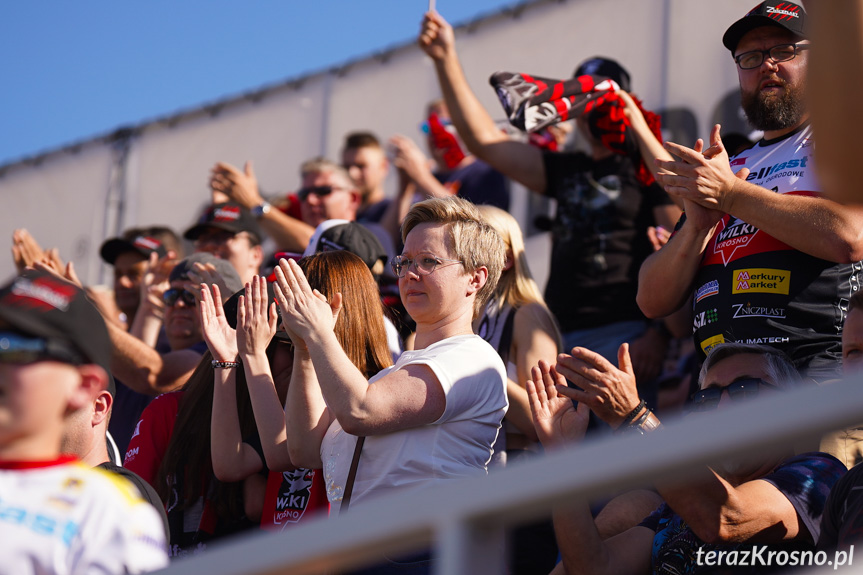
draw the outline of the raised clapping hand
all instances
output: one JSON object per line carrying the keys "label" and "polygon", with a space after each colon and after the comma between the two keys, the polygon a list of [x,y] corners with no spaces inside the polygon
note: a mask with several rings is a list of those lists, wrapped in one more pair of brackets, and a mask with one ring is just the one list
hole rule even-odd
{"label": "raised clapping hand", "polygon": [[253,356],[257,354],[264,354],[278,327],[278,316],[275,301],[268,306],[267,285],[266,279],[261,276],[255,276],[251,282],[245,285],[245,294],[239,298],[238,306],[237,335],[237,346],[241,356]]}
{"label": "raised clapping hand", "polygon": [[218,285],[209,286],[205,284],[200,287],[200,301],[197,308],[201,323],[203,337],[215,361],[235,361],[238,355],[237,336],[236,331],[228,324],[221,301],[221,294]]}
{"label": "raised clapping hand", "polygon": [[332,332],[342,304],[342,297],[340,293],[336,293],[329,302],[323,294],[311,288],[300,266],[293,260],[281,259],[275,269],[276,281],[274,286],[275,298],[282,312],[282,322],[295,346],[303,346],[313,333]]}
{"label": "raised clapping hand", "polygon": [[740,182],[748,175],[748,170],[742,170],[735,174],[730,168],[728,155],[721,140],[720,133],[721,126],[717,123],[711,132],[710,147],[702,151],[703,143],[700,139],[694,148],[689,148],[667,141],[664,146],[668,152],[677,157],[680,161],[667,161],[657,160],[657,166],[668,172],[657,176],[657,180],[669,194],[718,213],[731,213],[735,190]]}
{"label": "raised clapping hand", "polygon": [[577,347],[572,349],[571,355],[559,354],[555,370],[581,389],[558,387],[559,393],[588,406],[601,419],[615,429],[621,425],[628,414],[640,404],[628,343],[624,343],[619,347],[618,354],[619,369],[599,354],[585,348]]}
{"label": "raised clapping hand", "polygon": [[542,445],[547,449],[562,447],[580,440],[584,437],[589,419],[589,408],[584,404],[579,404],[577,410],[568,398],[558,393],[559,388],[566,388],[566,380],[554,368],[541,359],[538,365],[532,368],[532,380],[527,381],[526,385],[534,426]]}
{"label": "raised clapping hand", "polygon": [[212,168],[211,173],[210,185],[213,192],[223,194],[231,200],[249,209],[259,205],[263,202],[251,161],[246,161],[243,172],[228,163],[219,162]]}

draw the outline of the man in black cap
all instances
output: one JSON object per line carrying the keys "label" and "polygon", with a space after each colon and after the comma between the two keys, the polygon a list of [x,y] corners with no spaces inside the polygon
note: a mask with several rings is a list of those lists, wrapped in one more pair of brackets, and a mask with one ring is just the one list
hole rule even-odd
{"label": "man in black cap", "polygon": [[80,463],[73,457],[61,455],[61,440],[70,414],[93,402],[108,384],[109,340],[104,321],[81,289],[45,271],[28,270],[0,290],[0,513],[6,520],[0,521],[0,547],[3,573],[66,573],[73,572],[138,573],[167,566],[164,526],[151,506],[142,500],[131,484],[113,479]]}
{"label": "man in black cap", "polygon": [[663,317],[684,305],[692,296],[694,341],[703,358],[714,345],[729,341],[777,346],[788,354],[800,371],[819,382],[839,376],[841,369],[841,334],[850,296],[860,286],[863,252],[863,207],[842,206],[822,196],[813,163],[813,142],[806,96],[806,77],[809,46],[807,16],[802,7],[792,2],[771,0],[763,2],[729,27],[722,39],[737,66],[743,109],[752,125],[765,133],[757,144],[729,159],[715,125],[706,150],[700,140],[693,149],[668,142],[666,147],[678,160],[658,162],[669,173],[656,176],[670,194],[683,200],[686,213],[668,244],[646,261],[641,271],[638,302],[649,317]]}
{"label": "man in black cap", "polygon": [[104,242],[100,248],[100,255],[103,260],[114,268],[114,297],[118,308],[125,316],[127,323],[131,324],[140,304],[141,280],[146,272],[151,254],[156,254],[157,259],[168,258],[168,253],[161,241],[153,237],[142,235],[137,235],[131,238],[123,237],[112,238]]}
{"label": "man in black cap", "polygon": [[233,265],[244,285],[259,273],[263,258],[263,250],[261,245],[263,234],[256,218],[249,210],[237,203],[227,202],[211,205],[206,209],[196,224],[185,231],[184,238],[195,242],[195,252],[206,252],[228,261]]}
{"label": "man in black cap", "polygon": [[[619,345],[625,341],[632,343],[633,358],[640,381],[646,382],[659,374],[667,343],[665,331],[652,328],[635,303],[638,267],[652,250],[646,228],[658,224],[670,230],[680,213],[659,185],[642,183],[637,176],[638,168],[632,156],[613,153],[591,130],[591,124],[602,117],[603,110],[578,118],[578,130],[590,145],[590,154],[545,151],[528,143],[511,140],[494,122],[469,87],[458,59],[452,27],[435,11],[424,17],[419,39],[420,46],[433,60],[443,96],[454,125],[467,148],[480,159],[533,191],[558,200],[557,212],[552,227],[552,250],[550,271],[545,296],[548,305],[560,324],[565,349],[589,342],[596,351],[615,362]],[[606,58],[592,58],[581,65],[576,73],[601,75],[615,81],[624,92],[630,89],[629,75],[619,64]],[[661,149],[646,122],[633,123],[635,140],[650,139]]]}

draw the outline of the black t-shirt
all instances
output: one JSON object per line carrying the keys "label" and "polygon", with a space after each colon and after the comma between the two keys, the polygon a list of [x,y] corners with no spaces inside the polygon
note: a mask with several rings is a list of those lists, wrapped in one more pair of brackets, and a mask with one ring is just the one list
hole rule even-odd
{"label": "black t-shirt", "polygon": [[570,153],[545,152],[543,156],[547,183],[546,195],[557,200],[558,204],[552,231],[553,242],[550,272],[545,295],[547,304],[558,320],[563,332],[592,328],[620,321],[645,319],[636,303],[638,271],[643,261],[653,251],[647,235],[647,228],[655,223],[653,212],[654,207],[671,204],[671,200],[657,183],[645,187],[636,178],[636,167],[630,158],[615,154],[597,162],[582,152]]}

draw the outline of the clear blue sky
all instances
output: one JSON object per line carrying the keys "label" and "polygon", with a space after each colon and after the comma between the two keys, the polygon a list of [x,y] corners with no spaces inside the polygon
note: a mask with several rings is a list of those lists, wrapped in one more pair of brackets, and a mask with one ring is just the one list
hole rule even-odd
{"label": "clear blue sky", "polygon": [[[429,0],[242,0],[149,0],[142,2],[99,0],[80,2],[37,0],[5,3],[0,22],[0,165],[53,148],[106,133],[122,125],[139,123],[320,69],[414,39]],[[437,0],[437,10],[453,24],[520,3],[516,0]]]}

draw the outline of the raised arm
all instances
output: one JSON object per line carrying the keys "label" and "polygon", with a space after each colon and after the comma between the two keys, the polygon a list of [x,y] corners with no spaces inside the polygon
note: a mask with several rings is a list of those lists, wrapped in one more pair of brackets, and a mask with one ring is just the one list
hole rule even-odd
{"label": "raised arm", "polygon": [[546,188],[546,178],[541,150],[529,144],[511,140],[495,123],[479,101],[467,82],[456,52],[453,28],[437,12],[429,12],[424,17],[419,38],[419,45],[433,60],[443,96],[451,118],[461,138],[472,153],[503,174],[537,192],[544,193]]}
{"label": "raised arm", "polygon": [[[748,481],[735,486],[706,467],[693,471],[695,478],[684,483],[658,485],[657,490],[669,506],[686,521],[700,539],[708,543],[738,543],[748,541],[775,542],[794,539],[806,531],[788,498],[769,482],[758,480]],[[595,414],[616,429],[625,424],[625,418],[632,412],[635,421],[640,420],[646,408],[640,406],[636,383],[628,353],[628,344],[623,344],[618,353],[619,367],[613,365],[598,354],[583,348],[574,348],[571,355],[561,354],[555,369],[581,389],[567,388],[563,379],[556,388],[558,393],[588,405]],[[660,428],[660,423],[651,413],[646,424],[640,428],[647,434]]]}
{"label": "raised arm", "polygon": [[[555,509],[553,516],[555,532],[566,573],[571,575],[578,573],[650,573],[650,561],[653,533],[644,527],[636,527],[605,541],[601,537],[586,502],[579,502]],[[548,452],[561,449],[580,441],[584,436],[588,421],[588,409],[586,403],[580,403],[577,411],[568,397],[558,394],[559,390],[566,387],[566,382],[562,375],[545,361],[541,361],[532,371],[532,379],[526,383],[534,425],[541,442]]]}
{"label": "raised arm", "polygon": [[[282,310],[283,321],[290,333],[295,334],[305,343],[327,406],[346,432],[358,436],[381,434],[432,423],[443,415],[446,404],[443,388],[431,368],[425,365],[411,365],[388,374],[370,386],[365,377],[346,355],[333,331],[334,321],[333,307],[311,289],[297,262],[282,259],[276,269],[276,298]],[[332,297],[332,306],[337,309],[341,306],[341,294]]]}
{"label": "raised arm", "polygon": [[[253,170],[251,162],[245,163],[244,172],[229,164],[220,162],[213,167],[211,174],[211,188],[228,196],[233,201],[250,210],[266,202],[259,192],[258,183]],[[308,244],[314,232],[313,227],[274,208],[271,209],[260,217],[259,222],[265,231],[273,240],[279,249],[293,252],[302,253]]]}
{"label": "raised arm", "polygon": [[291,380],[284,409],[284,420],[286,424],[288,451],[292,462],[299,466],[312,469],[322,468],[320,450],[323,439],[334,418],[332,413],[325,403],[313,364],[305,345],[299,338],[291,337],[295,347]]}
{"label": "raised arm", "polygon": [[[254,449],[243,441],[236,398],[236,376],[239,366],[233,367],[215,367],[214,372],[214,388],[211,421],[211,457],[214,474],[219,480],[229,482],[240,481],[262,469],[263,463]],[[203,335],[215,362],[236,362],[238,357],[237,335],[227,322],[220,302],[221,300],[218,286],[212,286],[212,294],[209,287],[205,286],[200,290],[201,300],[198,309]]]}
{"label": "raised arm", "polygon": [[507,395],[509,402],[506,418],[533,441],[538,440],[533,424],[526,389],[526,383],[531,377],[531,368],[537,365],[539,361],[553,362],[560,350],[560,337],[552,316],[546,307],[538,303],[532,303],[521,306],[516,312],[513,328],[513,341],[511,357],[516,366],[517,381],[508,380]]}
{"label": "raised arm", "polygon": [[245,286],[245,295],[239,300],[237,341],[258,432],[267,466],[271,471],[286,471],[296,469],[289,456],[286,435],[285,419],[280,398],[266,351],[276,332],[278,320],[275,303],[268,304],[266,278],[259,276]]}
{"label": "raised arm", "polygon": [[[686,217],[681,226],[662,248],[650,255],[644,262],[639,271],[637,302],[641,310],[647,317],[656,318],[666,317],[680,309],[686,302],[692,291],[691,287],[699,268],[702,257],[718,223],[724,214],[717,210],[707,208],[689,199],[683,199],[684,212]],[[703,141],[698,139],[693,150],[701,155],[703,149]],[[716,153],[716,149],[709,149],[703,153],[710,156]],[[736,176],[745,178],[747,171],[743,170]],[[657,181],[662,182],[663,174],[657,173]],[[657,165],[661,167],[662,161],[657,160]],[[675,270],[670,275],[667,270]]]}
{"label": "raised arm", "polygon": [[826,198],[789,194],[779,194],[738,177],[731,170],[726,152],[720,138],[720,126],[716,125],[711,134],[711,148],[717,151],[709,156],[671,142],[665,144],[666,149],[677,157],[679,161],[660,161],[656,164],[671,174],[659,174],[657,179],[671,195],[699,204],[703,207],[732,215],[760,229],[797,250],[831,262],[850,263],[863,259],[863,206],[845,206]]}

